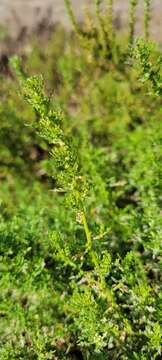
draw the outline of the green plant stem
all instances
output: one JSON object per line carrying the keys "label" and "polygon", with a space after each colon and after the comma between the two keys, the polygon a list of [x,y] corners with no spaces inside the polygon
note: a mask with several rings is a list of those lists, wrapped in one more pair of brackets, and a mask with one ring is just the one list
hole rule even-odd
{"label": "green plant stem", "polygon": [[86,236],[87,241],[86,246],[86,252],[89,252],[92,248],[92,240],[91,233],[89,229],[87,221],[86,216],[84,209],[83,208],[82,215],[82,220],[84,228],[84,229]]}
{"label": "green plant stem", "polygon": [[70,0],[64,0],[66,8],[72,24],[74,28],[75,31],[80,35],[82,35],[82,32],[79,26],[78,25],[76,18],[72,9],[71,2]]}
{"label": "green plant stem", "polygon": [[85,254],[89,253],[89,254],[91,258],[92,263],[93,263],[95,267],[96,265],[97,267],[98,263],[97,257],[95,252],[92,248],[92,239],[91,232],[90,232],[87,220],[85,211],[84,210],[83,208],[82,213],[82,220],[87,241],[86,243],[86,247]]}
{"label": "green plant stem", "polygon": [[107,4],[108,14],[108,32],[109,40],[113,41],[112,40],[114,36],[113,29],[113,6],[114,0],[108,0]]}
{"label": "green plant stem", "polygon": [[64,0],[64,1],[67,11],[68,14],[73,27],[75,32],[81,37],[79,38],[85,38],[89,39],[94,38],[94,37],[96,34],[92,32],[87,32],[82,30],[80,26],[79,26],[75,15],[72,8],[71,1],[72,0]]}
{"label": "green plant stem", "polygon": [[95,5],[96,3],[96,15],[99,22],[99,24],[103,37],[104,37],[106,33],[105,32],[104,24],[103,20],[103,16],[101,14],[101,9],[100,9],[102,2],[101,0],[96,0]]}
{"label": "green plant stem", "polygon": [[145,39],[148,40],[149,38],[149,28],[151,16],[150,5],[151,7],[151,0],[144,0],[144,25]]}
{"label": "green plant stem", "polygon": [[129,29],[129,44],[132,45],[134,40],[135,30],[136,14],[136,9],[138,2],[138,0],[130,0],[130,12]]}

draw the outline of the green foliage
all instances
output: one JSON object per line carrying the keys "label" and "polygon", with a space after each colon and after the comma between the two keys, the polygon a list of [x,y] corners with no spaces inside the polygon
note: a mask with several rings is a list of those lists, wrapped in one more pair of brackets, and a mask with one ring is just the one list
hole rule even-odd
{"label": "green foliage", "polygon": [[[107,2],[110,18],[107,28],[100,1],[96,3],[97,21],[94,25],[95,33],[92,37],[73,20],[78,34],[66,33],[59,27],[43,52],[35,44],[31,55],[22,63],[17,57],[11,58],[12,78],[1,77],[0,105],[1,127],[0,144],[1,148],[0,169],[0,313],[0,359],[63,360],[67,359],[100,360],[114,359],[129,360],[161,359],[161,344],[162,296],[161,289],[162,189],[162,172],[161,168],[162,152],[161,93],[161,51],[158,47],[139,39],[130,51],[127,43],[121,43],[119,34],[112,35],[111,40],[107,36],[109,27],[112,22],[112,1]],[[91,44],[90,48],[78,45],[78,35],[86,44]],[[136,3],[132,2],[131,14],[133,23]],[[133,30],[130,43],[133,43],[134,26],[132,22]],[[19,84],[13,79],[15,71]],[[71,6],[68,0],[67,5],[71,13]],[[115,43],[112,51],[111,41]]]}

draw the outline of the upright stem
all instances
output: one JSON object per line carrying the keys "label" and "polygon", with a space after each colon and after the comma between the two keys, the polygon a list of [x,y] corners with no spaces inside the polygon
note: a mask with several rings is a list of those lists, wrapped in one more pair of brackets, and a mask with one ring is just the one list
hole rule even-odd
{"label": "upright stem", "polygon": [[100,32],[99,30],[100,35],[101,43],[103,47],[103,49],[106,53],[107,45],[107,35],[105,29],[105,27],[102,14],[101,15],[101,10],[102,0],[95,0],[96,10],[96,14],[99,24],[99,28]]}
{"label": "upright stem", "polygon": [[71,4],[71,0],[64,0],[67,11],[70,19],[75,31],[80,35],[82,35],[82,32],[79,26],[73,11],[72,8]]}
{"label": "upright stem", "polygon": [[68,14],[72,24],[75,31],[81,38],[85,38],[89,39],[94,38],[95,34],[92,30],[92,32],[87,32],[83,30],[82,29],[79,25],[76,17],[72,8],[71,1],[72,0],[64,0],[64,1],[67,11]]}
{"label": "upright stem", "polygon": [[85,253],[89,253],[90,256],[93,264],[95,266],[99,265],[98,264],[98,262],[96,254],[92,247],[92,238],[91,233],[89,229],[87,221],[86,216],[84,209],[83,208],[82,215],[82,220],[87,241],[86,245],[86,249]]}
{"label": "upright stem", "polygon": [[135,32],[136,15],[136,9],[138,2],[138,0],[130,0],[130,12],[129,29],[129,42],[131,46],[133,43]]}
{"label": "upright stem", "polygon": [[89,252],[92,248],[92,240],[91,233],[89,229],[87,221],[86,216],[84,209],[83,208],[82,215],[82,220],[84,228],[84,229],[86,236],[87,241],[86,246],[86,252]]}
{"label": "upright stem", "polygon": [[150,11],[151,4],[151,0],[144,0],[144,27],[145,37],[147,41],[149,37],[149,28],[151,16],[151,9]]}
{"label": "upright stem", "polygon": [[112,39],[114,35],[113,32],[113,8],[114,0],[107,0],[108,17],[108,24],[109,40],[113,40]]}

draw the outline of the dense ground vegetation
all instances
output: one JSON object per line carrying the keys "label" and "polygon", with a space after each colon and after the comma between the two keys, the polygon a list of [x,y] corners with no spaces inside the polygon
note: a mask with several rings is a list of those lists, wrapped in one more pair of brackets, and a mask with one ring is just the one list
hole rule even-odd
{"label": "dense ground vegetation", "polygon": [[31,54],[21,61],[15,57],[11,59],[10,65],[0,76],[0,257],[0,359],[53,360],[73,359],[106,360],[110,359],[133,360],[161,359],[161,322],[162,318],[161,267],[162,205],[162,55],[158,46],[149,42],[150,0],[145,0],[144,29],[146,39],[134,41],[136,0],[130,0],[130,20],[127,32],[116,33],[112,26],[113,10],[113,0],[107,1],[107,10],[102,14],[101,9],[102,1],[96,0],[96,17],[94,21],[87,11],[83,28],[77,24],[70,2],[66,0],[67,9],[71,18],[75,31],[67,34],[61,27],[57,28],[48,44],[42,50],[33,39]]}

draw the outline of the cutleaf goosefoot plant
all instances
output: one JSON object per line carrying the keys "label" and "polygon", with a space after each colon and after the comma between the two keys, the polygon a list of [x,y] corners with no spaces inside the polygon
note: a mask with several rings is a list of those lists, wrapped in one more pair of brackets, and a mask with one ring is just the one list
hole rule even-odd
{"label": "cutleaf goosefoot plant", "polygon": [[[12,115],[12,130],[19,118],[21,125],[16,129],[17,135],[11,140],[6,139],[9,130],[7,126],[5,141],[1,135],[1,141],[7,151],[9,143],[14,158],[13,144],[21,141],[17,156],[20,169],[19,158],[25,159],[20,149],[29,147],[33,157],[33,144],[50,150],[51,156],[49,160],[45,150],[46,174],[54,176],[55,197],[50,196],[51,183],[37,178],[37,168],[42,169],[42,160],[35,159],[37,167],[30,178],[31,166],[28,171],[29,175],[23,183],[19,172],[16,167],[17,182],[13,180],[9,165],[7,171],[10,176],[5,187],[3,179],[0,192],[5,201],[0,207],[0,253],[2,260],[0,283],[0,359],[5,360],[79,360],[161,360],[161,331],[160,327],[161,311],[161,272],[160,268],[161,254],[160,241],[162,237],[161,161],[162,157],[161,124],[161,103],[157,96],[146,96],[145,89],[138,80],[137,68],[127,67],[127,72],[113,66],[110,72],[103,66],[98,72],[98,62],[89,63],[89,52],[80,52],[78,57],[78,43],[74,46],[74,36],[72,32],[72,45],[66,56],[62,49],[62,42],[55,32],[54,37],[57,41],[43,58],[43,74],[50,73],[52,88],[58,85],[52,76],[54,67],[64,77],[57,95],[67,114],[66,119],[51,98],[45,95],[43,76],[27,77],[18,59],[14,59],[12,63],[20,80],[21,96],[31,105],[29,106],[13,95],[9,105],[20,115],[18,119]],[[161,82],[161,70],[155,73],[157,57],[144,41],[145,47],[135,49],[137,57],[132,59],[140,69],[141,75],[156,89],[160,89],[155,74]],[[23,119],[29,119],[33,125],[29,143],[22,137]],[[30,71],[26,65],[27,73],[42,72],[38,53],[36,59],[36,70],[33,58],[29,57]],[[11,116],[4,103],[1,110],[2,132],[4,124],[8,126]],[[78,112],[73,107],[70,115],[69,98],[77,97]],[[68,84],[69,78],[73,80],[69,88]],[[30,112],[30,107],[34,110],[35,116]],[[65,207],[65,196],[69,210]],[[15,94],[15,82],[12,88]],[[75,134],[73,138],[67,134]],[[74,212],[77,222],[73,219]],[[101,24],[99,30],[101,36]],[[117,54],[118,64],[120,60]]]}
{"label": "cutleaf goosefoot plant", "polygon": [[16,73],[20,81],[21,89],[21,93],[26,101],[32,107],[35,112],[36,116],[33,126],[41,138],[45,140],[50,147],[50,152],[51,156],[54,161],[53,176],[58,186],[54,191],[62,192],[66,194],[67,201],[68,205],[73,207],[76,211],[76,215],[80,220],[83,225],[86,237],[86,252],[93,254],[92,247],[92,239],[91,232],[89,228],[86,213],[84,206],[84,201],[87,191],[87,186],[84,177],[79,174],[79,167],[77,155],[77,150],[72,138],[66,136],[63,129],[63,113],[59,110],[52,109],[50,98],[45,95],[44,90],[44,83],[42,75],[37,76],[27,77],[22,69],[20,61],[18,57],[13,57],[10,62]]}

